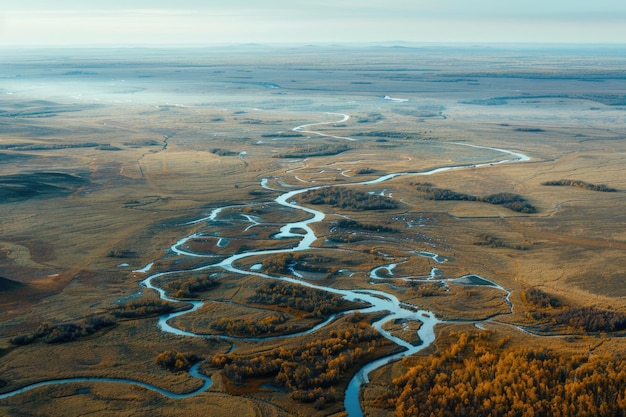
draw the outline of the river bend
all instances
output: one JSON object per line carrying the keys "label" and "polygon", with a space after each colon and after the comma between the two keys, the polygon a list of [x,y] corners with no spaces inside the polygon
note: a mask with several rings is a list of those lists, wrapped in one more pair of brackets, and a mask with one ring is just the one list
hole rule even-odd
{"label": "river bend", "polygon": [[[367,364],[359,370],[349,383],[344,403],[348,417],[358,417],[363,415],[359,400],[359,392],[362,384],[367,383],[370,372],[391,362],[413,354],[429,346],[435,339],[435,326],[440,322],[433,313],[401,302],[396,296],[380,290],[364,289],[343,290],[311,283],[294,278],[270,276],[257,271],[240,269],[234,263],[248,257],[310,250],[317,237],[310,225],[322,221],[325,217],[324,212],[296,204],[294,197],[305,192],[330,186],[321,185],[283,192],[274,201],[279,205],[307,213],[311,216],[305,220],[288,223],[281,227],[275,238],[299,238],[299,243],[294,248],[251,251],[232,255],[218,262],[191,270],[159,272],[151,275],[140,282],[141,286],[156,291],[162,299],[171,302],[184,302],[193,305],[190,309],[160,316],[158,326],[161,331],[178,335],[192,337],[218,338],[235,342],[239,340],[256,341],[280,338],[291,338],[317,331],[335,319],[336,315],[306,331],[288,335],[263,338],[237,338],[228,336],[199,334],[178,329],[168,323],[171,319],[198,310],[204,303],[200,301],[182,301],[169,298],[164,290],[153,283],[155,279],[171,274],[194,272],[217,267],[227,271],[281,281],[338,294],[348,300],[368,303],[370,307],[359,309],[363,313],[384,313],[383,317],[371,324],[382,336],[403,347],[403,351]],[[20,394],[39,387],[49,385],[84,382],[91,383],[116,383],[138,385],[171,398],[185,398],[205,391],[211,384],[211,379],[199,373],[197,363],[190,371],[191,376],[203,379],[203,386],[198,390],[185,394],[175,394],[152,385],[127,379],[105,378],[67,378],[40,382],[0,395],[0,399]],[[381,183],[400,176],[425,176],[446,171],[472,168],[507,163],[527,161],[531,158],[523,154],[509,150],[459,143],[450,143],[455,146],[467,146],[497,151],[506,155],[505,159],[493,162],[440,167],[420,172],[403,172],[387,174],[371,180],[333,186],[369,185]],[[420,321],[422,325],[417,332],[422,344],[415,346],[383,329],[385,323],[399,319]],[[293,131],[352,141],[357,139],[331,135],[309,129],[314,126],[344,122],[350,117],[344,114],[337,114],[343,117],[338,121],[307,124],[295,127]],[[172,252],[184,256],[210,258],[214,255],[198,254],[184,249],[185,243],[199,235],[193,234],[180,239],[170,248]],[[207,216],[186,224],[216,221],[221,213],[229,208],[242,206],[224,206],[215,209]],[[431,257],[436,263],[444,262],[445,258],[431,252],[417,252],[419,256]],[[134,272],[147,274],[152,269],[153,262]],[[385,268],[391,276],[395,263],[378,268]],[[490,281],[485,280],[506,292],[508,302],[508,291]],[[267,179],[262,179],[261,186],[268,188]],[[371,277],[384,280],[373,271]],[[434,271],[429,279],[437,278]],[[259,223],[250,219],[255,225]]]}

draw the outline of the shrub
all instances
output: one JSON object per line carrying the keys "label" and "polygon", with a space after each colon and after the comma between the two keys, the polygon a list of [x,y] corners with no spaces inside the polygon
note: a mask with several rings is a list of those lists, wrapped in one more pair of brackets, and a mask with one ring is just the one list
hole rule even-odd
{"label": "shrub", "polygon": [[192,353],[183,353],[171,350],[167,350],[156,356],[154,360],[157,365],[171,372],[180,372],[189,370],[193,365],[201,360],[201,359]]}

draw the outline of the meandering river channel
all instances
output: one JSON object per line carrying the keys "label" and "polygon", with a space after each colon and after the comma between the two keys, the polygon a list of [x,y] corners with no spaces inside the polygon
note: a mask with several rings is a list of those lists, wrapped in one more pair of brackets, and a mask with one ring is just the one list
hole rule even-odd
{"label": "meandering river channel", "polygon": [[[307,219],[284,224],[274,238],[296,238],[300,241],[294,248],[251,251],[235,254],[215,263],[191,270],[159,272],[151,275],[140,282],[140,286],[157,291],[161,299],[173,302],[183,302],[168,297],[165,290],[155,285],[156,279],[171,274],[189,273],[217,267],[235,273],[262,277],[338,294],[348,300],[365,302],[371,306],[358,310],[364,313],[377,313],[384,316],[371,325],[382,335],[405,349],[401,352],[368,363],[352,378],[346,391],[344,404],[349,417],[363,416],[358,395],[362,384],[367,383],[370,372],[390,362],[415,353],[429,346],[435,339],[435,326],[440,322],[431,311],[421,310],[416,306],[403,303],[394,295],[381,290],[365,289],[344,290],[311,283],[296,278],[270,276],[259,272],[254,268],[246,270],[236,266],[236,262],[249,257],[310,250],[317,237],[310,225],[325,219],[325,214],[321,211],[299,205],[295,201],[296,195],[328,186],[321,185],[284,192],[274,200],[279,205],[304,212],[310,215]],[[198,364],[191,369],[190,374],[203,380],[203,386],[194,392],[183,394],[175,394],[152,385],[127,379],[98,378],[73,378],[43,381],[0,395],[0,399],[20,394],[39,387],[49,385],[81,382],[96,383],[117,383],[138,385],[171,398],[185,398],[205,391],[211,384],[211,379],[199,373]],[[529,156],[508,150],[456,143],[450,146],[468,146],[502,152],[506,157],[500,160],[483,163],[441,167],[421,172],[403,172],[387,174],[371,180],[346,184],[341,186],[378,184],[400,176],[426,176],[441,172],[529,160]],[[192,304],[191,309],[161,316],[158,321],[160,331],[190,337],[219,338],[235,342],[239,340],[256,341],[280,338],[292,338],[321,329],[337,317],[332,316],[318,325],[304,332],[268,338],[243,338],[198,334],[176,328],[168,323],[174,318],[198,310],[204,303],[200,301],[183,301]],[[398,320],[422,322],[417,332],[422,344],[416,346],[394,335],[383,328],[386,323]],[[314,123],[298,126],[292,130],[345,140],[357,140],[352,138],[331,135],[308,129],[313,126],[345,122],[350,116],[340,113],[342,119],[335,122]],[[187,241],[198,236],[194,234],[180,239],[170,248],[172,252],[185,256],[200,257],[210,259],[213,255],[190,252],[184,248]],[[189,223],[212,222],[217,221],[221,213],[233,206],[215,208],[208,216]],[[436,263],[444,262],[445,258],[431,252],[416,252],[416,255],[432,258]],[[149,274],[153,263],[133,272]],[[508,301],[508,291],[494,283],[481,277],[476,277],[507,293]],[[376,268],[385,268],[391,276],[395,263]],[[432,274],[424,280],[438,280],[435,267]],[[386,279],[377,275],[377,271],[372,271],[370,277],[379,280]],[[266,178],[260,184],[269,189]],[[260,219],[254,219],[257,225]]]}

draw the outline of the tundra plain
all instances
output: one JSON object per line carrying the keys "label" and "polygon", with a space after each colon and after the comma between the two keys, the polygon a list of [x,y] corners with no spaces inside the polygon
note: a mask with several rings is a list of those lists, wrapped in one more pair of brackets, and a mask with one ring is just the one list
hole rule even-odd
{"label": "tundra plain", "polygon": [[[233,48],[54,50],[5,50],[0,80],[0,415],[32,415],[196,415],[344,415],[344,394],[351,378],[366,364],[403,351],[394,338],[419,346],[420,320],[389,320],[378,332],[372,325],[386,313],[368,312],[366,299],[350,300],[340,295],[358,291],[397,299],[405,306],[430,312],[437,318],[434,342],[423,350],[373,370],[357,396],[364,415],[410,415],[401,379],[463,339],[501,355],[527,347],[559,358],[596,356],[599,362],[624,364],[626,319],[626,59],[622,47],[325,47],[273,48],[251,45]],[[177,399],[146,387],[106,379],[142,382],[179,395],[196,391],[204,384],[187,370],[194,363],[213,383],[196,394]],[[612,381],[618,410],[626,407],[626,381],[623,368]],[[164,332],[158,317],[191,308],[190,300],[204,304],[167,322],[182,333]],[[89,381],[50,383],[5,398],[1,395],[36,383],[66,378],[95,378]],[[301,206],[324,214],[323,218],[285,234],[280,227],[312,218]],[[276,200],[287,192],[308,189],[281,205]],[[316,356],[307,371],[289,365]],[[143,280],[160,272],[150,283],[166,292],[165,300]],[[297,246],[304,236],[316,236],[310,246]],[[273,362],[273,369],[252,368]],[[597,408],[608,402],[596,396]],[[268,363],[250,364],[261,356]]]}

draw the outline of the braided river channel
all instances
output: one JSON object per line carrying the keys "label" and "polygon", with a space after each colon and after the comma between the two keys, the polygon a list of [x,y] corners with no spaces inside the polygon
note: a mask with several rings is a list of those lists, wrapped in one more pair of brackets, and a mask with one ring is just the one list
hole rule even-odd
{"label": "braided river channel", "polygon": [[[431,345],[435,339],[435,326],[441,322],[433,312],[422,310],[417,306],[401,302],[396,296],[383,290],[363,289],[339,289],[311,283],[297,278],[282,276],[271,276],[260,272],[254,268],[242,269],[237,266],[237,262],[249,257],[313,250],[312,245],[318,238],[311,227],[313,223],[321,222],[325,217],[324,212],[299,205],[295,202],[296,195],[329,186],[321,185],[282,192],[274,201],[281,206],[307,213],[308,219],[284,224],[274,238],[295,238],[300,240],[293,248],[249,251],[234,254],[215,263],[189,270],[175,270],[150,274],[152,263],[134,272],[150,275],[139,283],[141,287],[157,291],[161,299],[171,302],[191,303],[191,309],[163,315],[157,320],[160,331],[188,337],[217,338],[228,340],[234,343],[238,341],[259,341],[295,337],[315,332],[332,322],[339,314],[330,316],[327,320],[303,332],[281,336],[262,338],[237,338],[226,336],[199,334],[179,329],[168,323],[171,319],[200,309],[205,304],[201,301],[182,301],[168,297],[165,290],[154,284],[158,278],[172,274],[191,273],[211,268],[219,268],[236,274],[253,275],[267,279],[276,280],[336,294],[349,301],[359,301],[370,305],[357,311],[364,313],[378,313],[380,318],[372,324],[373,328],[386,338],[405,349],[400,352],[371,362],[362,367],[351,380],[345,393],[344,406],[349,417],[363,416],[359,398],[360,387],[369,381],[368,376],[372,371],[392,362],[413,354]],[[184,394],[175,394],[152,385],[127,379],[103,378],[71,378],[43,381],[0,395],[0,399],[11,397],[42,386],[79,382],[96,383],[112,383],[138,385],[171,398],[185,398],[204,392],[211,386],[212,380],[198,372],[198,363],[190,371],[191,375],[204,381],[203,386],[196,391]],[[509,150],[450,142],[450,146],[469,146],[503,153],[503,159],[484,163],[448,166],[420,172],[402,172],[387,174],[371,180],[334,186],[372,185],[385,182],[399,176],[426,176],[446,171],[458,170],[509,163],[528,161],[529,156]],[[421,343],[416,346],[392,334],[383,328],[386,323],[396,321],[418,321],[422,323],[417,333]],[[471,275],[452,279],[440,277],[437,268],[433,268],[431,275],[419,278],[429,282],[458,282],[467,285],[487,285],[503,291],[510,306],[508,291],[497,284],[477,275]],[[211,259],[213,255],[196,253],[186,250],[186,242],[200,235],[194,234],[182,238],[170,247],[170,251],[182,256]],[[389,277],[404,279],[393,275],[394,263],[373,269],[369,277],[379,283]],[[243,207],[239,205],[215,208],[209,216],[187,223],[218,222],[222,214],[232,207]],[[355,140],[350,138],[329,135],[314,131],[308,128],[327,123],[315,123],[295,127],[294,131],[333,137],[339,140]],[[429,257],[437,264],[447,261],[438,254],[427,252],[415,252],[416,256]],[[269,189],[268,179],[262,179],[261,186]],[[383,268],[388,272],[382,276],[377,273]],[[344,122],[349,116],[340,113]],[[404,277],[415,281],[416,277]]]}

